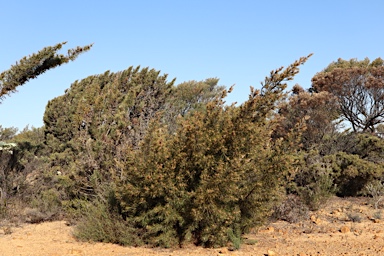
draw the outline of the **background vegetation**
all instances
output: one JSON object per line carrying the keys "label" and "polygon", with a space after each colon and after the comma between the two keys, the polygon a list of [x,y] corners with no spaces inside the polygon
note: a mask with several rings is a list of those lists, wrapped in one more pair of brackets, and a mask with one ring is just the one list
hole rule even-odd
{"label": "background vegetation", "polygon": [[[331,64],[313,78],[311,87],[306,90],[296,84],[289,92],[287,86],[310,56],[300,59],[289,66],[272,71],[264,80],[260,90],[251,88],[248,100],[239,105],[226,105],[225,98],[232,89],[219,85],[219,79],[211,78],[201,81],[190,81],[175,85],[175,80],[154,69],[135,67],[116,73],[107,72],[74,82],[64,94],[48,102],[44,116],[44,126],[39,128],[27,127],[23,130],[0,127],[0,189],[1,194],[0,217],[4,220],[16,216],[24,221],[37,222],[62,218],[77,224],[76,235],[79,239],[117,243],[125,245],[143,245],[169,247],[192,243],[207,247],[227,246],[240,247],[243,234],[260,225],[271,216],[292,222],[308,217],[308,210],[317,210],[331,196],[371,196],[377,209],[382,195],[383,166],[382,111],[384,84],[382,78],[383,60],[339,60]],[[3,98],[22,84],[49,69],[75,59],[79,53],[89,50],[91,46],[70,50],[67,56],[55,54],[62,47],[62,43],[25,58],[0,75],[0,87]]]}

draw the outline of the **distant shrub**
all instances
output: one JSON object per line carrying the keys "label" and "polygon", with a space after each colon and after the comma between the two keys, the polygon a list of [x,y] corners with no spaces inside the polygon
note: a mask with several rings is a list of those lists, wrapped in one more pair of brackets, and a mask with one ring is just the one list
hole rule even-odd
{"label": "distant shrub", "polygon": [[372,204],[374,205],[375,209],[378,209],[380,205],[384,198],[384,186],[381,180],[374,180],[370,182],[364,187],[363,194],[372,198]]}
{"label": "distant shrub", "polygon": [[309,218],[309,209],[307,205],[301,200],[299,196],[293,194],[289,194],[285,200],[275,206],[274,209],[272,217],[278,220],[282,220],[286,221],[290,223],[296,223]]}
{"label": "distant shrub", "polygon": [[55,188],[51,188],[47,190],[44,190],[37,194],[35,194],[33,198],[29,204],[30,209],[26,213],[28,222],[37,223],[44,221],[59,219],[63,214],[62,203],[59,192]]}
{"label": "distant shrub", "polygon": [[47,215],[47,214],[40,211],[39,209],[35,208],[26,208],[24,211],[25,220],[26,222],[35,224],[36,223],[40,223],[45,221],[49,221],[51,216]]}
{"label": "distant shrub", "polygon": [[374,219],[381,220],[383,216],[382,215],[382,211],[376,211],[373,216]]}
{"label": "distant shrub", "polygon": [[299,190],[299,194],[302,199],[308,207],[312,210],[317,210],[328,201],[329,198],[334,195],[336,190],[333,182],[333,178],[326,174],[320,174],[315,177],[315,182],[312,183],[300,188]]}
{"label": "distant shrub", "polygon": [[332,177],[334,178],[334,182],[337,186],[337,195],[342,196],[356,196],[362,194],[365,186],[370,182],[381,177],[384,172],[384,163],[375,163],[368,160],[362,158],[360,155],[350,154],[343,152],[338,152],[338,153],[324,157],[331,165],[332,171]]}
{"label": "distant shrub", "polygon": [[309,206],[311,210],[317,210],[331,195],[346,196],[353,196],[362,195],[367,184],[375,180],[379,180],[382,176],[384,172],[384,163],[377,163],[364,159],[360,155],[348,153],[340,151],[334,154],[322,156],[315,149],[307,152],[302,152],[296,164],[298,170],[291,184],[287,189],[299,195],[305,203]]}
{"label": "distant shrub", "polygon": [[349,220],[353,222],[358,222],[359,224],[362,220],[362,216],[360,214],[354,213],[347,213],[347,216]]}
{"label": "distant shrub", "polygon": [[310,151],[307,153],[302,153],[300,160],[297,163],[298,170],[294,178],[293,183],[289,190],[298,195],[303,203],[308,206],[310,210],[318,210],[322,205],[326,203],[329,198],[336,193],[336,185],[334,182],[332,168],[329,162],[321,156],[319,155],[317,151]]}

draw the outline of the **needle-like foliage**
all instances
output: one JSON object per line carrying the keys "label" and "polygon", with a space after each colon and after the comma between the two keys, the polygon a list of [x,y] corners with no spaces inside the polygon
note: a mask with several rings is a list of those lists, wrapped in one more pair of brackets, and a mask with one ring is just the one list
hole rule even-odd
{"label": "needle-like foliage", "polygon": [[44,48],[38,52],[31,55],[23,58],[9,69],[1,73],[0,74],[0,101],[11,94],[17,91],[17,87],[23,85],[31,79],[33,79],[42,74],[48,70],[69,62],[75,60],[80,54],[89,50],[93,44],[82,47],[77,47],[73,49],[69,49],[67,55],[59,54],[57,53],[63,46],[67,42],[63,42],[55,45]]}
{"label": "needle-like foliage", "polygon": [[171,246],[188,241],[207,247],[225,246],[229,241],[237,248],[240,244],[242,233],[261,223],[269,213],[271,204],[275,200],[284,176],[291,171],[292,159],[280,140],[272,140],[271,136],[276,124],[273,119],[277,104],[285,96],[286,81],[291,80],[298,71],[298,67],[306,61],[309,56],[297,61],[285,69],[281,68],[273,72],[266,78],[261,90],[252,89],[248,100],[240,106],[226,106],[224,101],[227,91],[208,104],[204,110],[194,112],[186,118],[180,118],[178,127],[174,133],[170,134],[166,126],[158,121],[153,123],[141,145],[140,150],[128,151],[126,161],[117,161],[118,165],[123,167],[123,171],[115,176],[115,197],[124,218],[141,232],[144,242],[157,246]]}

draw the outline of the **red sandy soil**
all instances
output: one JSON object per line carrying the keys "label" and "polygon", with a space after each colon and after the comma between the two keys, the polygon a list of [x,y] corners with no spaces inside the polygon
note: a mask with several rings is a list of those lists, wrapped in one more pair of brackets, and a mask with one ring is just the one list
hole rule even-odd
{"label": "red sandy soil", "polygon": [[[163,256],[190,255],[200,256],[209,255],[297,255],[301,256],[318,255],[384,255],[384,210],[374,209],[368,202],[368,198],[354,198],[348,199],[332,198],[323,209],[316,212],[312,212],[307,220],[292,224],[283,221],[273,222],[247,235],[243,245],[239,250],[233,251],[227,248],[207,249],[190,245],[180,249],[161,249],[126,247],[111,244],[79,242],[71,235],[74,227],[66,225],[65,221],[48,222],[37,224],[24,224],[18,227],[0,226],[0,256],[14,256],[41,255],[48,256],[81,255],[85,256],[110,255],[122,256],[155,255]],[[383,211],[383,220],[381,220],[381,211]]]}

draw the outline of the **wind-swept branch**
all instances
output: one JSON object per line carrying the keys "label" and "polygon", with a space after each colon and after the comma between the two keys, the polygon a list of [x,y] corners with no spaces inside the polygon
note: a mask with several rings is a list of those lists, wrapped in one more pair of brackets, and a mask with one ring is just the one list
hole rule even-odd
{"label": "wind-swept branch", "polygon": [[48,70],[69,62],[75,60],[80,54],[89,50],[92,46],[92,44],[82,47],[78,47],[71,49],[69,49],[67,55],[59,54],[57,53],[62,47],[67,42],[63,42],[50,47],[46,47],[36,53],[22,59],[14,65],[12,65],[10,69],[5,71],[0,74],[0,103],[8,95],[17,91],[17,87],[22,85],[31,79],[33,79],[42,74]]}

